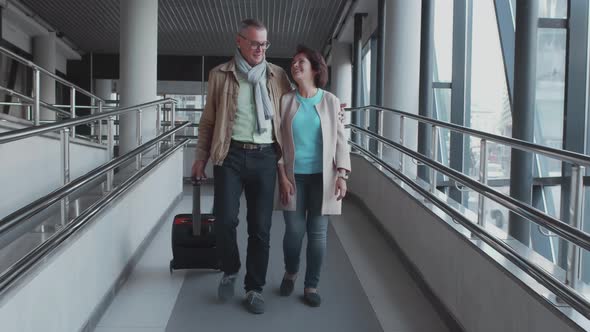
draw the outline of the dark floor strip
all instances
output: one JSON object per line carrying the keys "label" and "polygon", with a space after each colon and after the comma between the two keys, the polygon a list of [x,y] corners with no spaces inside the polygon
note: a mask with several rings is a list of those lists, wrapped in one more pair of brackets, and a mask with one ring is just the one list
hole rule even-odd
{"label": "dark floor strip", "polygon": [[[204,271],[191,271],[187,273],[166,329],[167,332],[186,331],[252,331],[263,332],[267,331],[298,332],[328,331],[351,332],[365,331],[372,332],[383,332],[381,326],[342,246],[332,227],[329,227],[328,240],[328,251],[325,259],[319,288],[323,302],[320,308],[307,307],[302,301],[303,281],[305,262],[305,253],[303,249],[300,276],[296,282],[295,291],[290,297],[279,297],[278,288],[283,274],[282,239],[284,227],[281,214],[275,213],[273,220],[271,239],[271,251],[267,284],[263,293],[266,301],[266,312],[262,315],[252,315],[244,309],[242,302],[244,292],[242,286],[245,271],[244,256],[242,260],[243,266],[236,284],[236,297],[228,303],[222,304],[217,301],[216,290],[220,273]],[[242,256],[245,254],[246,231],[243,220],[238,229],[239,244]]]}

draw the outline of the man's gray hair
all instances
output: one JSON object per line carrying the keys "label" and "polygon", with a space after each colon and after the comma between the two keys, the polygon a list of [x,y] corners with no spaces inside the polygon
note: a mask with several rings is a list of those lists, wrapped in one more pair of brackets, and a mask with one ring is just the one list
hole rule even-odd
{"label": "man's gray hair", "polygon": [[239,31],[237,32],[242,33],[247,29],[250,28],[254,28],[258,30],[267,30],[266,26],[260,21],[255,19],[244,19],[240,24]]}

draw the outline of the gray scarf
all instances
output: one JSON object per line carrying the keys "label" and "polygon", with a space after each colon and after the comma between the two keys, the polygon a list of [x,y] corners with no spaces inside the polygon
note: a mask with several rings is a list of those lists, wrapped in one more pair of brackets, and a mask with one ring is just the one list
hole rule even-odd
{"label": "gray scarf", "polygon": [[245,60],[239,51],[239,49],[236,49],[235,58],[236,67],[240,73],[242,73],[246,78],[248,82],[254,86],[254,92],[257,120],[257,128],[259,135],[269,129],[268,124],[266,120],[272,119],[274,113],[273,106],[266,87],[266,76],[267,64],[266,60],[253,67]]}

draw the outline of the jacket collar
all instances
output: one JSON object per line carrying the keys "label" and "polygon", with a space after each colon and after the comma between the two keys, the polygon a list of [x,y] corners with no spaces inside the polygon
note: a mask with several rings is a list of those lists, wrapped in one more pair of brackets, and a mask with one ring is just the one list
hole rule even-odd
{"label": "jacket collar", "polygon": [[[232,59],[224,64],[220,67],[220,70],[226,72],[231,72],[236,73],[236,67],[235,60],[232,56]],[[272,77],[276,76],[275,68],[269,63],[268,62],[267,69],[267,76],[272,76]]]}

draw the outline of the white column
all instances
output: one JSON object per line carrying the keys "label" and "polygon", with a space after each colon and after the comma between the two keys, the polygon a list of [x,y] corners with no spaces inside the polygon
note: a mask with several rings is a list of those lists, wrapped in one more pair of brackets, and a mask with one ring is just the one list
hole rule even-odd
{"label": "white column", "polygon": [[[127,107],[155,100],[157,96],[157,56],[158,24],[158,0],[120,0],[120,75],[119,86],[121,107]],[[121,117],[119,130],[120,138],[120,155],[136,147],[136,112]],[[156,115],[153,109],[144,109],[142,115],[142,130],[143,142],[156,137]]]}
{"label": "white column", "polygon": [[[346,107],[351,107],[352,93],[352,45],[349,43],[335,42],[332,47],[331,82],[331,86],[332,92],[340,99],[341,103],[346,104]],[[351,115],[348,111],[345,116],[345,123],[350,123]],[[350,130],[347,130],[347,138],[350,139]]]}
{"label": "white column", "polygon": [[[33,39],[33,59],[34,63],[52,73],[55,73],[56,67],[56,36],[55,32],[49,32],[45,35],[35,36]],[[49,104],[56,104],[56,84],[55,80],[44,73],[40,73],[40,100]],[[41,107],[40,114],[40,120],[56,120],[56,113]]]}
{"label": "white column", "polygon": [[[384,72],[384,107],[396,109],[412,113],[418,113],[419,81],[421,1],[393,0],[387,0],[386,7],[385,65]],[[404,125],[404,146],[417,151],[417,122],[406,118]],[[384,120],[384,136],[399,142],[399,117],[385,113]],[[399,161],[399,153],[393,153],[388,149],[384,149],[384,159],[397,165]],[[406,171],[416,174],[416,165],[411,162],[410,158],[404,157],[404,166]]]}
{"label": "white column", "polygon": [[109,79],[95,79],[94,90],[94,94],[98,97],[104,100],[110,100],[112,97],[113,80]]}
{"label": "white column", "polygon": [[[113,94],[113,79],[94,79],[94,94],[103,100],[110,100],[114,99]],[[102,135],[107,135],[108,125],[104,124],[101,124],[100,133]],[[103,113],[106,109],[104,107],[107,104],[103,104],[103,109]],[[94,105],[98,107],[98,102]],[[100,110],[96,109],[95,111],[97,112]],[[108,120],[107,118],[102,121]]]}

